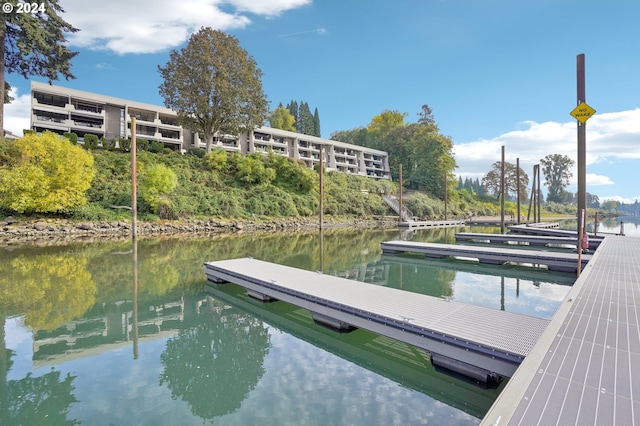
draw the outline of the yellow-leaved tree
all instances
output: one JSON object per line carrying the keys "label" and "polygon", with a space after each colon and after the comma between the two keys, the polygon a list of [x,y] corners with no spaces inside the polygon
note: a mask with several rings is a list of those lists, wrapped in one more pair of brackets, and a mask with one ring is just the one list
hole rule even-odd
{"label": "yellow-leaved tree", "polygon": [[90,187],[92,179],[95,175],[94,158],[89,152],[52,132],[44,132],[40,135],[30,133],[18,140],[10,142],[13,146],[11,150],[12,157],[0,165],[0,206],[21,213],[39,213],[58,212],[71,207],[81,206],[87,203],[85,193]]}

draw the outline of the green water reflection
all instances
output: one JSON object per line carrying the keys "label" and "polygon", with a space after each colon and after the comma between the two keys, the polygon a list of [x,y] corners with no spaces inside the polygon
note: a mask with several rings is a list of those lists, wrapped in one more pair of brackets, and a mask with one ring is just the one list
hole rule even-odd
{"label": "green water reflection", "polygon": [[205,292],[203,261],[249,256],[282,264],[435,296],[546,317],[551,315],[568,290],[566,278],[518,269],[484,267],[457,262],[434,262],[410,256],[381,256],[380,242],[392,239],[453,242],[453,228],[415,232],[368,230],[286,234],[243,235],[142,240],[137,243],[135,259],[131,242],[74,243],[56,247],[20,247],[0,250],[0,424],[155,424],[424,424],[477,424],[499,392],[434,370],[423,352],[362,330],[342,335],[313,324],[307,312],[279,302],[267,305],[248,299],[238,287],[229,285],[214,293]]}

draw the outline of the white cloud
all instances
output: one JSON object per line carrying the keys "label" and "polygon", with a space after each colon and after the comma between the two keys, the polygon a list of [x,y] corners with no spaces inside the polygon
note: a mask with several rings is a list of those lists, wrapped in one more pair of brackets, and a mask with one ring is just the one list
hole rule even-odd
{"label": "white cloud", "polygon": [[311,0],[270,0],[266,1],[246,0],[228,0],[225,2],[233,6],[240,12],[247,12],[270,17],[274,17],[279,15],[286,10],[297,8],[311,3]]}
{"label": "white cloud", "polygon": [[4,106],[4,128],[18,136],[23,136],[23,129],[30,129],[31,97],[29,93],[22,95],[19,94],[16,88],[12,87],[10,92],[10,96],[15,99],[11,103]]}
{"label": "white cloud", "polygon": [[184,42],[190,34],[204,26],[222,30],[230,30],[244,28],[252,22],[243,12],[268,17],[275,17],[285,11],[308,4],[312,0],[274,0],[264,1],[242,0],[140,0],[133,2],[126,0],[113,0],[106,2],[93,2],[89,4],[84,0],[61,0],[61,5],[65,10],[64,19],[82,31],[68,36],[70,45],[99,50],[109,50],[118,54],[139,53],[153,53],[178,46]]}
{"label": "white cloud", "polygon": [[101,70],[111,70],[115,68],[109,63],[103,62],[102,62],[97,64],[96,65],[96,69]]}
{"label": "white cloud", "polygon": [[[559,154],[566,155],[576,161],[577,157],[577,131],[575,122],[558,123],[554,122],[537,123],[529,121],[521,123],[523,129],[509,132],[489,140],[482,140],[454,146],[455,157],[458,165],[457,174],[465,178],[480,179],[491,169],[491,165],[501,159],[501,147],[505,146],[506,161],[513,163],[520,157],[520,167],[532,177],[532,167],[548,154]],[[640,107],[634,110],[597,114],[587,121],[586,138],[587,150],[586,159],[587,165],[612,163],[616,161],[640,159]],[[610,185],[614,184],[610,177],[596,174],[587,174],[587,185]],[[574,167],[574,177],[576,172]]]}

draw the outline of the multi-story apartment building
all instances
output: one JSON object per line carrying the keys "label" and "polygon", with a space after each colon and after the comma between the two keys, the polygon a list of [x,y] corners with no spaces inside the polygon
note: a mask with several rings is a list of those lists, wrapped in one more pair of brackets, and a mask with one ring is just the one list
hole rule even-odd
{"label": "multi-story apartment building", "polygon": [[[176,112],[164,107],[51,85],[35,82],[31,82],[31,129],[37,132],[48,130],[58,133],[73,132],[82,140],[87,133],[109,140],[131,137],[131,117],[136,117],[136,134],[138,138],[162,142],[166,147],[183,152],[192,147],[205,147],[204,143],[197,133],[178,125]],[[272,151],[277,154],[301,160],[310,168],[319,163],[321,148],[324,156],[323,161],[327,170],[331,170],[382,179],[390,179],[388,155],[385,151],[371,149],[364,147],[268,127],[261,127],[249,133],[236,136],[226,135],[214,139],[215,146],[231,152],[247,153]]]}

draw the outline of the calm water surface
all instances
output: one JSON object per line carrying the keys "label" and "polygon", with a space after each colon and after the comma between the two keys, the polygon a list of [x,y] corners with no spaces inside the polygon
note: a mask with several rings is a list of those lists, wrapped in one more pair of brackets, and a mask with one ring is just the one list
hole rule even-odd
{"label": "calm water surface", "polygon": [[65,246],[0,248],[0,425],[248,425],[253,424],[272,425],[382,425],[399,424],[475,425],[486,412],[505,384],[487,388],[468,380],[435,370],[425,352],[362,330],[341,334],[314,324],[307,311],[279,302],[264,304],[247,297],[242,288],[229,284],[206,293],[202,262],[246,256],[371,283],[549,319],[570,288],[573,277],[518,267],[487,267],[472,262],[427,260],[421,257],[381,255],[380,242],[396,238],[453,243],[454,233],[465,228],[413,232],[385,231],[335,231],[322,234],[246,235],[142,240],[137,243],[137,269],[131,242],[72,243]]}

